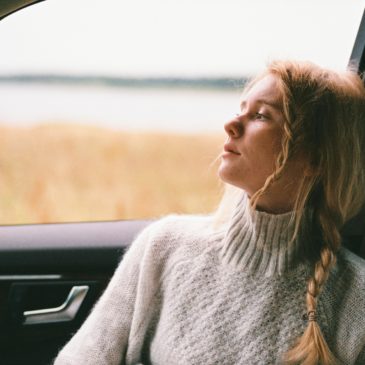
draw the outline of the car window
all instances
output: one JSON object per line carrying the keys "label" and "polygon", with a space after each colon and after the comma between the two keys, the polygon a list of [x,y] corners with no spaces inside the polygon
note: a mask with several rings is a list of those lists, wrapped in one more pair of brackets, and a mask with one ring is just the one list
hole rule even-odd
{"label": "car window", "polygon": [[0,199],[1,203],[0,224],[34,223],[149,218],[171,213],[207,213],[217,206],[223,189],[216,176],[216,164],[224,139],[223,124],[238,111],[240,93],[247,79],[261,70],[268,61],[277,58],[307,59],[327,67],[344,69],[347,65],[364,6],[363,2],[335,1],[280,1],[192,0],[124,1],[48,0],[6,18],[0,22],[0,41],[2,49],[0,60]]}

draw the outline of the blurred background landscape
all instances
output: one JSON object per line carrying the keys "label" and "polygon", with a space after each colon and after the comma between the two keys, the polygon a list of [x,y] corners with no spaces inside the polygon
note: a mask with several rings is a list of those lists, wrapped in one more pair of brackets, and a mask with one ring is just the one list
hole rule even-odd
{"label": "blurred background landscape", "polygon": [[0,190],[1,210],[0,219],[3,224],[46,222],[78,221],[126,219],[156,217],[173,212],[208,212],[217,206],[220,191],[216,175],[216,167],[213,163],[218,155],[221,138],[215,135],[196,135],[119,132],[97,127],[60,124],[46,124],[33,127],[0,127]]}
{"label": "blurred background landscape", "polygon": [[224,142],[223,124],[237,109],[236,105],[244,80],[222,79],[176,79],[164,78],[142,79],[113,79],[101,77],[65,77],[20,75],[0,78],[0,98],[2,102],[0,126],[0,222],[4,224],[15,224],[152,218],[171,213],[209,213],[217,207],[222,191],[216,172],[218,158]]}

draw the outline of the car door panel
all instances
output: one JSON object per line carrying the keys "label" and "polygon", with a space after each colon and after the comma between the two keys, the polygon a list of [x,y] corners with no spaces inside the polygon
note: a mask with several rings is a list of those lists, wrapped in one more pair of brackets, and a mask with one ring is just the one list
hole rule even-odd
{"label": "car door panel", "polygon": [[[150,221],[120,221],[112,222],[78,223],[15,226],[4,226],[0,228],[0,295],[2,299],[0,303],[0,364],[12,365],[31,364],[48,364],[62,346],[79,327],[107,285],[126,248],[133,240],[140,230],[150,223]],[[60,317],[51,312],[51,319],[42,313],[47,310],[52,312],[66,303],[72,288],[87,288],[87,292],[76,311],[74,318]],[[35,311],[38,315],[38,319],[29,321],[26,315]],[[40,317],[38,311],[42,311]]]}

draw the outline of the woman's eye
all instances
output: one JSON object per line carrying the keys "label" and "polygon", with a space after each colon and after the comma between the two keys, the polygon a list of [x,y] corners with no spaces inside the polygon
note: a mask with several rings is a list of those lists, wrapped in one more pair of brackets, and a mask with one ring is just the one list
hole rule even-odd
{"label": "woman's eye", "polygon": [[266,120],[267,118],[266,116],[262,114],[257,112],[256,114],[255,112],[255,119],[260,120]]}

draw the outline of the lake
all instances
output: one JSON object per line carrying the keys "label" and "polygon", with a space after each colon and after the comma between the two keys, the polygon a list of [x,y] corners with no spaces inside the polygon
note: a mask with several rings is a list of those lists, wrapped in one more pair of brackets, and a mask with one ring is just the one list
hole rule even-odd
{"label": "lake", "polygon": [[62,122],[95,125],[118,130],[141,131],[157,131],[187,133],[207,133],[221,131],[225,122],[239,111],[239,101],[241,90],[198,89],[172,88],[115,87],[84,85],[30,84],[0,83],[0,124],[27,126],[41,123]]}

